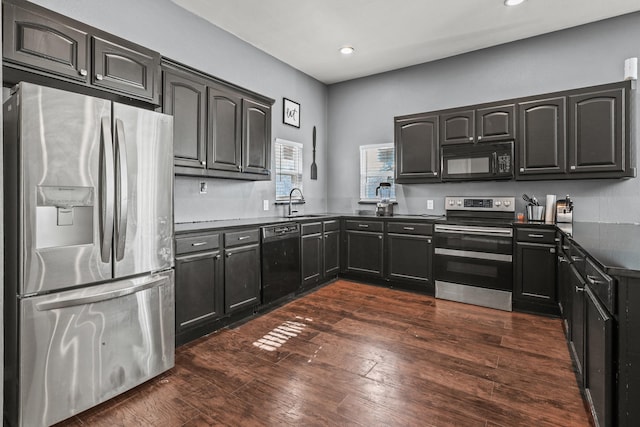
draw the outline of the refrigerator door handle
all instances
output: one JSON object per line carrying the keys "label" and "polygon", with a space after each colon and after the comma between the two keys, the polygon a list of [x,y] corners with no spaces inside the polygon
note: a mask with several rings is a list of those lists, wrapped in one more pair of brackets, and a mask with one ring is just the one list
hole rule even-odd
{"label": "refrigerator door handle", "polygon": [[128,170],[126,148],[126,142],[123,123],[121,119],[116,119],[116,136],[115,141],[116,161],[116,190],[115,209],[117,217],[115,223],[116,246],[115,250],[116,260],[119,261],[124,258],[128,212]]}
{"label": "refrigerator door handle", "polygon": [[149,281],[123,288],[81,296],[41,302],[35,306],[38,311],[44,311],[67,308],[75,306],[91,304],[122,297],[146,290],[163,284],[169,280],[166,276],[156,277],[151,277]]}
{"label": "refrigerator door handle", "polygon": [[111,262],[111,253],[113,234],[114,191],[113,187],[114,179],[114,167],[113,144],[111,129],[111,120],[107,117],[102,117],[101,124],[102,140],[100,158],[100,208],[101,260],[106,263]]}

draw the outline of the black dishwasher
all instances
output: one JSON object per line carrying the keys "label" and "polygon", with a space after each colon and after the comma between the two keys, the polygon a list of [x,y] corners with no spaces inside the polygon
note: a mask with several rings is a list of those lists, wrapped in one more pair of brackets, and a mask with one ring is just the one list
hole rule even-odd
{"label": "black dishwasher", "polygon": [[298,223],[287,223],[262,227],[262,304],[269,304],[297,291],[301,285],[300,256],[300,227]]}

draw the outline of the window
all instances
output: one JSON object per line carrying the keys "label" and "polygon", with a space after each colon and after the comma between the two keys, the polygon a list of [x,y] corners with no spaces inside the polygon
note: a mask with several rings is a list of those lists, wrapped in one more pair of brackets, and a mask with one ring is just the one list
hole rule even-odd
{"label": "window", "polygon": [[393,143],[385,143],[387,144],[364,145],[360,147],[360,197],[361,201],[375,201],[379,199],[376,195],[376,189],[382,181],[392,183],[389,198],[395,202],[394,167],[394,148]]}
{"label": "window", "polygon": [[[288,200],[290,192],[292,188],[298,188],[302,191],[302,157],[303,145],[299,143],[277,138],[275,142],[275,169],[276,191],[276,201]],[[297,191],[294,195],[294,200],[300,200],[300,195]]]}

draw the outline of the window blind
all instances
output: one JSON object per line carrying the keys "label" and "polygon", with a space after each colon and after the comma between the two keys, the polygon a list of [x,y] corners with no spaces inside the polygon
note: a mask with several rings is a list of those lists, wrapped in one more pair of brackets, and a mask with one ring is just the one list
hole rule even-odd
{"label": "window blind", "polygon": [[378,200],[378,196],[376,196],[376,189],[382,181],[391,183],[391,200],[395,200],[394,169],[394,148],[393,143],[385,143],[387,144],[364,145],[360,147],[360,199],[363,201],[371,201]]}
{"label": "window blind", "polygon": [[[278,138],[275,142],[275,169],[276,191],[276,200],[288,200],[290,192],[292,188],[300,188],[302,191],[302,180],[303,160],[302,156],[303,148],[303,144]],[[297,191],[294,195],[294,199],[299,199],[300,195]]]}

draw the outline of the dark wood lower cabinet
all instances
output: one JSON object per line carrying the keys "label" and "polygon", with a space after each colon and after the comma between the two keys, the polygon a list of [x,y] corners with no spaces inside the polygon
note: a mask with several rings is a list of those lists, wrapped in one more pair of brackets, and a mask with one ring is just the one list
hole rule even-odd
{"label": "dark wood lower cabinet", "polygon": [[398,282],[398,287],[403,287],[402,284],[407,282],[421,285],[426,290],[433,289],[432,276],[432,267],[431,263],[432,255],[432,238],[429,236],[424,236],[400,234],[393,234],[389,233],[387,236],[387,278],[391,281]]}
{"label": "dark wood lower cabinet", "polygon": [[558,302],[556,288],[556,245],[517,242],[516,247],[516,253],[514,290],[513,294],[514,306],[532,311],[553,314],[558,314]]}
{"label": "dark wood lower cabinet", "polygon": [[257,306],[260,302],[261,281],[260,244],[253,244],[224,250],[225,302],[225,313],[229,313],[252,306]]}
{"label": "dark wood lower cabinet", "polygon": [[175,291],[176,305],[176,329],[177,341],[181,344],[181,336],[190,329],[210,323],[223,315],[224,310],[223,297],[223,282],[221,254],[219,250],[215,251],[176,257],[175,265],[176,273],[176,287]]}
{"label": "dark wood lower cabinet", "polygon": [[325,279],[338,274],[340,267],[340,229],[330,231],[325,231],[323,238],[323,249],[324,273]]}
{"label": "dark wood lower cabinet", "polygon": [[571,269],[570,285],[572,290],[571,309],[571,320],[570,324],[571,336],[570,346],[576,367],[578,371],[578,378],[584,385],[584,355],[585,333],[584,322],[585,324],[585,307],[584,290],[585,284],[579,272],[578,272],[572,264]]}
{"label": "dark wood lower cabinet", "polygon": [[323,274],[323,238],[322,233],[317,233],[313,234],[307,235],[301,237],[301,253],[302,288],[306,288],[311,287],[317,284],[322,280]]}
{"label": "dark wood lower cabinet", "polygon": [[613,359],[612,355],[613,349],[613,319],[606,309],[597,299],[588,286],[585,287],[586,317],[585,327],[586,331],[585,354],[585,361],[586,393],[596,425],[600,427],[609,427],[613,425],[612,419],[613,381]]}
{"label": "dark wood lower cabinet", "polygon": [[376,278],[383,278],[383,272],[384,249],[383,240],[383,233],[355,231],[346,231],[345,242],[346,242],[345,267],[346,272],[369,276]]}

